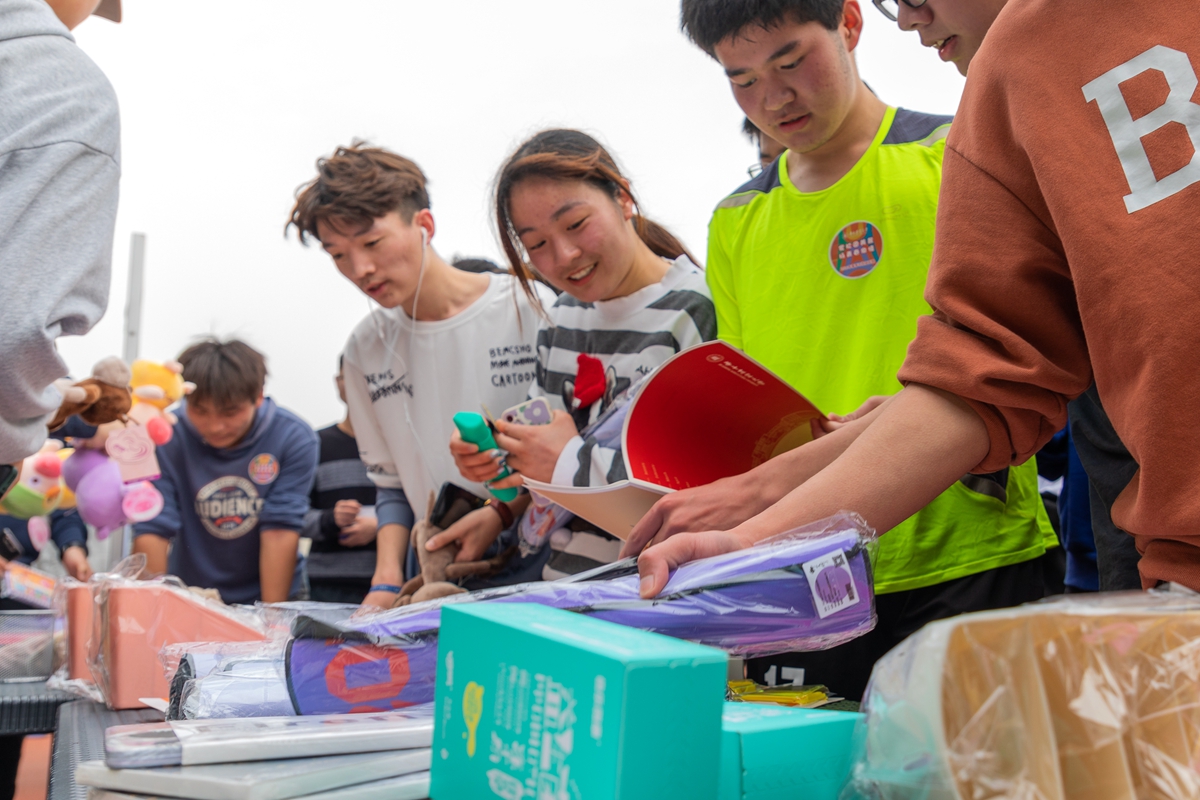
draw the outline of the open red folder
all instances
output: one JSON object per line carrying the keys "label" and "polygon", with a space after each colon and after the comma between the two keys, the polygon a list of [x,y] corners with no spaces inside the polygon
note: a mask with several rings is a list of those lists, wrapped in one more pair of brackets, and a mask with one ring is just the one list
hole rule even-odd
{"label": "open red folder", "polygon": [[713,341],[685,350],[661,365],[642,387],[628,409],[622,431],[623,455],[629,479],[601,487],[578,487],[548,484],[525,478],[525,486],[623,540],[659,497],[671,491],[704,485],[724,477],[741,474],[779,454],[811,441],[811,422],[824,416],[812,403],[755,360],[724,342]]}

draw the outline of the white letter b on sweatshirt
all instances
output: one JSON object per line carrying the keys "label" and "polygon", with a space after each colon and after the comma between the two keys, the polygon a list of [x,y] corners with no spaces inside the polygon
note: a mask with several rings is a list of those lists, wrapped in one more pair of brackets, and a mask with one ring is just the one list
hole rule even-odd
{"label": "white letter b on sweatshirt", "polygon": [[[1186,53],[1158,45],[1083,86],[1084,99],[1096,102],[1108,129],[1131,191],[1124,199],[1128,212],[1132,214],[1177,193],[1200,180],[1200,106],[1190,100],[1198,85],[1198,79]],[[1195,150],[1190,163],[1161,179],[1156,179],[1141,138],[1172,122],[1184,125]],[[1120,88],[1120,83],[1150,70],[1163,72],[1169,87],[1169,94],[1162,105],[1137,120],[1133,119]]]}

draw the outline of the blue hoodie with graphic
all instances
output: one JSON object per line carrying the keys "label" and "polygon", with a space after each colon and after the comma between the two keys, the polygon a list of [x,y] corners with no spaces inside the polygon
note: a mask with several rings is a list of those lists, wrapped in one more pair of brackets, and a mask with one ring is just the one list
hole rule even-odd
{"label": "blue hoodie with graphic", "polygon": [[[162,476],[154,482],[164,498],[164,510],[155,520],[135,525],[135,535],[153,534],[172,540],[168,570],[189,585],[217,589],[226,603],[251,603],[261,599],[259,564],[261,531],[277,529],[301,531],[319,456],[319,439],[307,423],[267,398],[256,412],[255,419],[244,440],[230,448],[215,448],[205,443],[188,420],[185,407],[181,404],[172,440],[157,450]],[[292,595],[299,591],[302,563],[298,558]]]}

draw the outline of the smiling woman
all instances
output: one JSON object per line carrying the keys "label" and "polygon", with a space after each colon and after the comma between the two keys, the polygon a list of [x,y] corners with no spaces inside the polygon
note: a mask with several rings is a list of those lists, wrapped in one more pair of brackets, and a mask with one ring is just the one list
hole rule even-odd
{"label": "smiling woman", "polygon": [[[496,187],[495,210],[500,237],[511,269],[530,292],[536,275],[562,291],[537,334],[536,377],[529,396],[544,397],[555,412],[549,425],[523,425],[497,422],[497,444],[507,452],[506,465],[517,473],[491,485],[496,488],[520,484],[522,476],[564,484],[602,485],[626,478],[623,457],[613,444],[591,435],[592,425],[627,399],[640,380],[678,351],[716,337],[715,314],[703,276],[678,238],[640,214],[629,180],[621,173],[612,155],[593,138],[576,130],[555,129],[541,132],[522,144],[501,168]],[[599,531],[564,528],[571,516],[561,509],[533,505],[521,524],[522,550],[532,559],[545,558],[548,546],[552,551],[542,577],[553,579],[616,559],[621,542]],[[496,458],[456,438],[451,447],[462,475],[476,481],[492,480],[500,473]]]}

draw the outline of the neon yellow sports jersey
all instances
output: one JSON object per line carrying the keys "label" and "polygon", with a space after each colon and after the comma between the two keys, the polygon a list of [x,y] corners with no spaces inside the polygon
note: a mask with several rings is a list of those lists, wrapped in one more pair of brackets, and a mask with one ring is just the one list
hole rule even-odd
{"label": "neon yellow sports jersey", "polygon": [[[923,293],[932,250],[943,153],[951,118],[889,108],[873,142],[858,163],[832,187],[818,192],[802,193],[789,181],[785,157],[720,203],[710,223],[707,275],[717,313],[719,336],[775,371],[827,413],[849,413],[872,395],[889,395],[901,390],[896,376],[921,315],[931,313]],[[1031,461],[990,479],[967,475],[923,510],[883,537],[875,575],[878,594],[915,589],[1038,557],[1056,540],[1036,487],[1036,465]]]}

